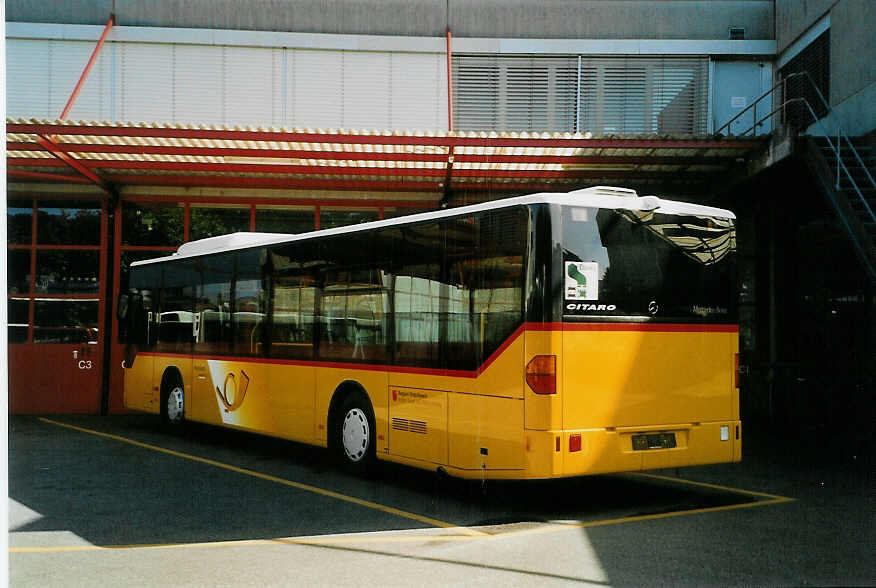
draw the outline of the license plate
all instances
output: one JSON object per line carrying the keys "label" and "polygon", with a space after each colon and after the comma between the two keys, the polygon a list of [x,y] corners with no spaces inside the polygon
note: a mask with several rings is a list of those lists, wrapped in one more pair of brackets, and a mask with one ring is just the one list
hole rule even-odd
{"label": "license plate", "polygon": [[632,440],[633,450],[664,449],[673,448],[677,447],[675,433],[659,433],[657,434],[647,434],[633,435]]}

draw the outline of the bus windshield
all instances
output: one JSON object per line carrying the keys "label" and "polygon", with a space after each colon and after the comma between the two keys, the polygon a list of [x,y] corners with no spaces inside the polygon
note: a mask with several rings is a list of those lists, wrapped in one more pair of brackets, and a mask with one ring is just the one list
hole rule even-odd
{"label": "bus windshield", "polygon": [[682,322],[733,323],[736,319],[733,285],[736,243],[734,220],[727,218],[662,214],[655,211],[615,210],[565,206],[562,215],[563,277],[564,316],[573,322],[576,317],[607,317]]}

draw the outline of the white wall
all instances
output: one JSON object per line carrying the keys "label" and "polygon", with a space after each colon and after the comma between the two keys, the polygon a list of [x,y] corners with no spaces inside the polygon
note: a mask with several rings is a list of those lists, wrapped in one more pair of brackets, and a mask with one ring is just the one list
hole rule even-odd
{"label": "white wall", "polygon": [[[446,56],[441,53],[304,49],[164,43],[106,42],[68,119],[85,120],[277,126],[312,128],[447,130]],[[90,41],[7,38],[7,116],[18,118],[58,118],[96,43]]]}

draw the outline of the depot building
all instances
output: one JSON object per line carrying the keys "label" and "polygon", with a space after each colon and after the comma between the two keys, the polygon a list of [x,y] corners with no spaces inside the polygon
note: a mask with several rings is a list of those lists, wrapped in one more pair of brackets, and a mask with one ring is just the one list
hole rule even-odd
{"label": "depot building", "polygon": [[876,279],[871,188],[866,173],[876,127],[875,55],[859,55],[872,6],[848,0],[803,9],[793,0],[648,1],[369,1],[249,3],[169,0],[149,3],[75,2],[49,4],[13,0],[6,3],[8,310],[10,412],[17,413],[122,413],[122,357],[114,308],[132,261],[167,255],[188,241],[239,231],[298,233],[541,191],[562,192],[597,185],[624,186],[645,194],[728,207],[739,215],[739,299],[743,369],[743,417],[811,423],[848,414],[872,415],[874,338],[873,284]]}

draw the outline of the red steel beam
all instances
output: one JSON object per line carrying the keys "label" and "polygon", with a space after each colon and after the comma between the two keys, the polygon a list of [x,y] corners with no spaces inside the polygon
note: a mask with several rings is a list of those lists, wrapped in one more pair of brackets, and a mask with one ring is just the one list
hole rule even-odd
{"label": "red steel beam", "polygon": [[[406,168],[331,166],[315,166],[293,165],[206,163],[194,162],[132,161],[126,160],[88,160],[92,169],[150,170],[250,174],[293,174],[316,175],[339,175],[408,176],[443,177],[445,172],[444,168]],[[11,158],[7,160],[7,165],[15,167],[49,167],[62,166],[62,162],[44,158]]]}
{"label": "red steel beam", "polygon": [[[270,174],[322,176],[347,176],[358,179],[363,176],[442,178],[447,185],[448,169],[436,168],[389,168],[332,166],[266,165],[232,164],[188,162],[176,162],[103,160],[93,162],[93,168],[113,170],[147,170],[173,172],[225,173],[246,174],[239,176],[242,183],[253,174]],[[453,178],[485,177],[514,179],[527,178],[586,178],[611,177],[665,177],[667,172],[656,171],[616,170],[607,167],[602,169],[570,169],[560,170],[520,169],[507,170],[499,169],[475,169],[453,168]],[[54,167],[64,163],[48,159],[11,158],[6,163],[11,167]],[[699,176],[702,172],[672,170],[672,175]]]}
{"label": "red steel beam", "polygon": [[537,138],[485,137],[384,135],[362,135],[351,133],[316,133],[248,130],[171,128],[155,127],[131,127],[48,124],[12,123],[7,125],[7,133],[63,135],[145,137],[256,141],[355,144],[368,145],[414,145],[444,147],[528,147],[602,149],[713,149],[746,150],[757,148],[765,145],[765,140],[709,139],[682,139],[600,138],[595,139],[577,138]]}
{"label": "red steel beam", "polygon": [[114,23],[114,15],[111,14],[99,39],[97,44],[92,53],[77,83],[62,112],[59,117],[60,120],[65,120],[71,109],[93,65],[97,58],[107,36]]}
{"label": "red steel beam", "polygon": [[729,154],[725,156],[677,156],[667,155],[663,156],[643,155],[519,155],[512,154],[484,155],[475,155],[466,154],[455,156],[455,162],[460,163],[496,163],[541,164],[582,165],[602,164],[606,165],[623,164],[664,165],[725,165],[728,160],[734,160],[739,154]]}
{"label": "red steel beam", "polygon": [[44,179],[74,183],[91,183],[89,179],[81,176],[75,176],[60,174],[47,173],[13,169],[7,169],[7,176],[29,179]]}
{"label": "red steel beam", "polygon": [[[361,161],[446,162],[447,155],[439,153],[417,153],[359,152],[265,149],[145,145],[112,145],[88,143],[56,143],[59,149],[69,153],[139,154],[269,158],[282,159],[301,159]],[[521,163],[544,164],[633,164],[656,165],[724,165],[730,159],[735,159],[737,154],[710,156],[634,155],[577,155],[459,154],[453,154],[456,163]],[[7,145],[7,151],[41,151],[43,147],[31,142],[9,141]]]}
{"label": "red steel beam", "polygon": [[107,193],[113,195],[114,191],[106,182],[84,165],[57,148],[54,142],[47,138],[42,136],[37,136],[36,141],[53,155],[67,165],[87,178]]}
{"label": "red steel beam", "polygon": [[181,186],[227,187],[278,189],[294,189],[298,188],[311,189],[364,190],[402,191],[411,192],[439,192],[438,182],[420,181],[402,181],[355,179],[332,179],[314,178],[310,179],[259,177],[164,175],[132,174],[113,174],[113,179],[122,184]]}
{"label": "red steel beam", "polygon": [[[284,196],[231,197],[226,195],[217,197],[199,198],[199,203],[220,203],[225,202],[253,204],[258,205],[311,206],[319,204],[326,208],[339,207],[343,208],[356,207],[415,208],[422,208],[433,207],[437,201],[437,197],[433,200],[399,200],[392,198],[382,198],[376,195],[368,198],[356,198],[340,199],[336,198],[326,199],[318,195],[307,197],[288,198]],[[149,194],[125,195],[123,202],[133,203],[154,202],[165,202],[176,203],[180,201],[180,196],[154,192]],[[69,198],[69,194],[64,194],[64,198]],[[142,246],[146,249],[151,246]]]}
{"label": "red steel beam", "polygon": [[[447,155],[441,152],[429,153],[356,152],[307,150],[239,148],[177,146],[157,145],[112,145],[89,143],[58,143],[58,148],[71,153],[103,153],[177,155],[226,157],[244,157],[290,159],[314,159],[335,160],[445,162]],[[42,150],[37,144],[30,142],[11,141],[6,143],[8,151],[37,151]]]}

